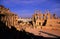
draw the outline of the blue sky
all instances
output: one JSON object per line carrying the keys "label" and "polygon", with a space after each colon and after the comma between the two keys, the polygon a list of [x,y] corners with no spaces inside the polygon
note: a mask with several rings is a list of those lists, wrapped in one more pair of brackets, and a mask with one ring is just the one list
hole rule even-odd
{"label": "blue sky", "polygon": [[18,14],[19,18],[20,16],[23,17],[31,17],[32,15],[32,13],[33,15],[35,10],[39,10],[43,13],[46,11],[44,10],[48,10],[52,13],[51,14],[55,13],[57,16],[60,16],[60,0],[0,0],[0,4],[4,5],[5,7],[10,9],[10,11],[15,13]]}

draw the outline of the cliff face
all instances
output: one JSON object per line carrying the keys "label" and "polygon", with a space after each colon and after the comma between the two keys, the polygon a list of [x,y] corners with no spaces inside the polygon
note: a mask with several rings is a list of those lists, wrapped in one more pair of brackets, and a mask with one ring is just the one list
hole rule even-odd
{"label": "cliff face", "polygon": [[11,28],[11,26],[15,26],[14,27],[18,26],[18,18],[17,14],[12,13],[9,9],[4,7],[5,6],[0,5],[0,22],[1,20],[4,24],[5,22],[5,25]]}
{"label": "cliff face", "polygon": [[56,14],[49,14],[51,13],[47,11],[45,14],[43,14],[39,12],[40,13],[36,12],[32,17],[32,21],[34,25],[33,24],[33,26],[37,25],[35,26],[48,26],[52,25],[53,26],[58,24],[59,25],[60,25],[59,22],[60,22],[60,18],[57,17]]}

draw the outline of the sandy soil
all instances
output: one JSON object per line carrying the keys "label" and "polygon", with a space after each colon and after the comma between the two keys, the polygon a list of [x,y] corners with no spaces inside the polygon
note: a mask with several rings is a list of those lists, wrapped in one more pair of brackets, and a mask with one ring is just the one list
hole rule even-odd
{"label": "sandy soil", "polygon": [[[56,37],[60,36],[60,28],[53,27],[49,27],[45,26],[47,27],[42,27],[42,28],[41,30],[41,26],[40,26],[36,28],[27,27],[29,28],[26,27],[25,31],[26,29],[26,31],[34,34],[35,35],[37,35],[45,37]],[[41,32],[40,33],[40,31],[41,31]]]}

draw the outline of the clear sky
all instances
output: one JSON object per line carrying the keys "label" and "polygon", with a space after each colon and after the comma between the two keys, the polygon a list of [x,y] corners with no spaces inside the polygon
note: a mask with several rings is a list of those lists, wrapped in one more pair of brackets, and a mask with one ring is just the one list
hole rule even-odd
{"label": "clear sky", "polygon": [[17,16],[26,17],[31,17],[32,15],[32,13],[33,15],[35,10],[40,10],[43,14],[47,8],[52,14],[54,13],[58,15],[56,16],[60,16],[60,0],[0,0],[0,4],[4,5],[5,7],[10,9],[11,11],[16,13],[17,14],[19,15]]}

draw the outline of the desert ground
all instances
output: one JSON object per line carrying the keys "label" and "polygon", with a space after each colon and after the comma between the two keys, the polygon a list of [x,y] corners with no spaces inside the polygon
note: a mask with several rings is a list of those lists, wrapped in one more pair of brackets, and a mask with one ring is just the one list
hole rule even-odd
{"label": "desert ground", "polygon": [[40,26],[36,27],[32,27],[34,28],[30,27],[26,27],[25,30],[26,31],[30,33],[34,33],[32,34],[45,37],[50,37],[55,38],[60,37],[60,26],[54,26],[56,27],[52,26],[54,27],[48,26]]}

